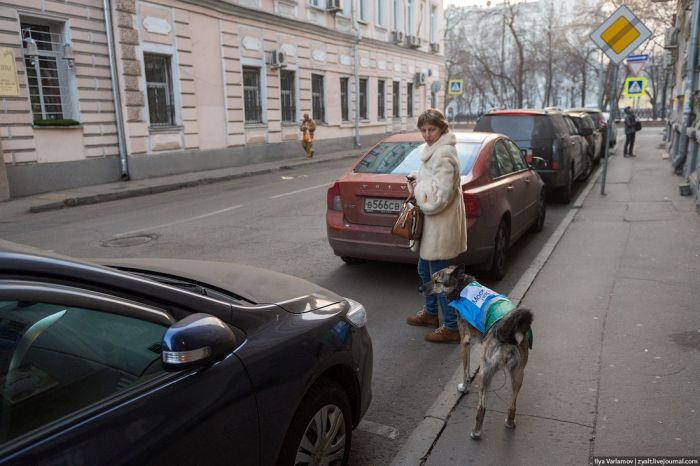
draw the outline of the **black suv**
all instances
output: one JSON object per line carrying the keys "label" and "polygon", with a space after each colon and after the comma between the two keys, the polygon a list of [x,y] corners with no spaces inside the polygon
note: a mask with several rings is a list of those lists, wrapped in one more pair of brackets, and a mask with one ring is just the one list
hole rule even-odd
{"label": "black suv", "polygon": [[494,110],[484,115],[476,124],[474,131],[495,132],[505,134],[511,137],[526,154],[528,163],[532,164],[544,181],[547,188],[556,191],[559,202],[568,203],[571,199],[574,180],[585,179],[591,172],[591,166],[586,157],[587,142],[577,129],[572,119],[558,111],[535,109],[512,109],[510,110]]}

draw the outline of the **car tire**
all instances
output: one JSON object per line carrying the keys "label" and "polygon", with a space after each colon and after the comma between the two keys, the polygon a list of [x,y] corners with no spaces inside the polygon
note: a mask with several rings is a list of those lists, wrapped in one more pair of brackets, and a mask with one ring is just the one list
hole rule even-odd
{"label": "car tire", "polygon": [[347,394],[337,383],[327,380],[321,380],[312,387],[302,401],[289,428],[281,450],[277,464],[281,466],[292,466],[296,464],[323,464],[332,464],[347,465],[350,453],[352,430],[350,405]]}
{"label": "car tire", "polygon": [[541,190],[539,198],[537,208],[537,216],[534,222],[531,227],[531,231],[536,232],[540,232],[544,229],[544,225],[546,216],[546,201],[545,194],[544,190]]}
{"label": "car tire", "polygon": [[509,245],[509,227],[505,218],[501,220],[495,238],[494,245],[489,272],[489,277],[495,280],[501,280],[506,274],[507,256]]}
{"label": "car tire", "polygon": [[355,265],[364,263],[367,262],[363,259],[347,256],[340,256],[341,260],[347,264],[351,265]]}
{"label": "car tire", "polygon": [[594,158],[593,154],[587,154],[585,155],[586,159],[587,163],[586,162],[586,167],[582,173],[580,179],[581,180],[583,181],[588,179],[589,178],[593,171],[595,162],[594,163]]}
{"label": "car tire", "polygon": [[566,184],[558,190],[558,201],[563,204],[568,204],[571,200],[573,192],[574,173],[574,169],[572,165],[569,171],[566,181]]}

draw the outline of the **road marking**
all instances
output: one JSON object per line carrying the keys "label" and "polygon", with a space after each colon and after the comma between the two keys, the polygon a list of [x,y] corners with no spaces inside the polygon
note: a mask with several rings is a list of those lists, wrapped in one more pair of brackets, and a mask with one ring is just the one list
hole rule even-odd
{"label": "road marking", "polygon": [[396,428],[372,422],[372,421],[363,420],[358,425],[357,429],[362,431],[374,434],[387,438],[391,440],[395,440],[399,436],[399,432]]}
{"label": "road marking", "polygon": [[234,205],[234,206],[200,215],[163,224],[138,229],[114,235],[114,237],[128,236],[132,234],[155,230],[174,225],[188,222],[216,215],[230,211],[239,208],[244,207],[241,205]]}
{"label": "road marking", "polygon": [[271,198],[269,199],[274,199],[291,195],[323,187],[327,187],[331,183],[325,183],[319,185],[313,186],[306,188],[290,192],[277,195],[269,197]]}

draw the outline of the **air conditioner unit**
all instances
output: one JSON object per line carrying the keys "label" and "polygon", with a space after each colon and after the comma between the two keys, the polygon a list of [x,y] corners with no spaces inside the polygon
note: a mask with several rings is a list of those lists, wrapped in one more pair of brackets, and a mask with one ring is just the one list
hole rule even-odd
{"label": "air conditioner unit", "polygon": [[326,0],[327,2],[326,10],[332,13],[335,13],[343,10],[343,7],[342,0]]}
{"label": "air conditioner unit", "polygon": [[272,68],[279,68],[286,67],[287,63],[285,53],[280,49],[278,48],[270,52],[269,66],[270,64]]}
{"label": "air conditioner unit", "polygon": [[440,52],[440,44],[438,43],[432,43],[431,42],[430,47],[431,52],[438,53]]}
{"label": "air conditioner unit", "polygon": [[409,35],[407,41],[409,46],[413,48],[419,48],[421,45],[421,38],[413,35]]}
{"label": "air conditioner unit", "polygon": [[416,86],[421,86],[425,85],[427,78],[427,77],[426,73],[422,72],[416,72],[414,78],[414,82]]}
{"label": "air conditioner unit", "polygon": [[395,44],[399,44],[403,42],[404,38],[404,34],[403,32],[398,30],[394,30],[393,32],[392,30],[392,37],[393,41]]}

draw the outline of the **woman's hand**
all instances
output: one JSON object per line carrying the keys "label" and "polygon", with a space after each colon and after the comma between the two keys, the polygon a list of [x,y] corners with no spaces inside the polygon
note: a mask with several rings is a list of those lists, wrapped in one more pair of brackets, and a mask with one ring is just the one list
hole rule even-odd
{"label": "woman's hand", "polygon": [[415,177],[409,176],[407,176],[407,185],[409,192],[409,193],[413,194],[416,183],[416,181]]}

